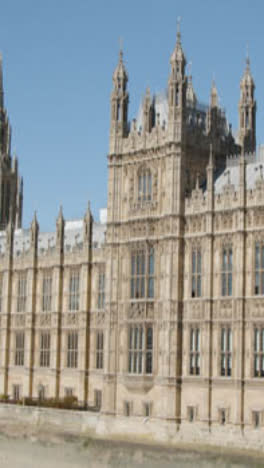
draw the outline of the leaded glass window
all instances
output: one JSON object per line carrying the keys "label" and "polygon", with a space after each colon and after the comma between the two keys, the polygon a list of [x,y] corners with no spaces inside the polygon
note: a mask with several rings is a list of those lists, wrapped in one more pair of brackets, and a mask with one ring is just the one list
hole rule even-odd
{"label": "leaded glass window", "polygon": [[104,344],[104,335],[103,331],[97,331],[96,334],[96,369],[103,369],[103,362]]}
{"label": "leaded glass window", "polygon": [[51,311],[52,291],[52,278],[51,273],[44,273],[42,284],[42,311],[47,312]]}
{"label": "leaded glass window", "polygon": [[70,272],[69,291],[69,310],[71,311],[75,311],[79,310],[79,294],[80,278],[80,274],[78,270],[74,270]]}
{"label": "leaded glass window", "polygon": [[232,372],[232,331],[230,327],[222,327],[221,330],[221,376],[231,376]]}
{"label": "leaded glass window", "polygon": [[141,170],[138,176],[138,201],[150,201],[152,198],[152,175],[150,169],[144,169],[146,170]]}
{"label": "leaded glass window", "polygon": [[193,375],[200,375],[200,328],[191,328],[190,331],[190,374]]}
{"label": "leaded glass window", "polygon": [[24,364],[24,351],[25,337],[24,332],[16,332],[15,335],[15,365],[18,366],[23,366]]}
{"label": "leaded glass window", "polygon": [[153,247],[148,250],[142,248],[136,251],[132,252],[131,259],[131,298],[135,299],[142,298],[154,298],[154,261],[155,263],[154,255],[154,251]]}
{"label": "leaded glass window", "polygon": [[260,327],[255,327],[254,332],[254,376],[257,377],[264,377],[264,328]]}
{"label": "leaded glass window", "polygon": [[201,297],[201,250],[199,249],[193,249],[192,252],[192,282],[191,295],[193,298],[197,297]]}
{"label": "leaded glass window", "polygon": [[153,348],[153,327],[150,325],[129,325],[129,336],[128,365],[128,369],[129,373],[142,374],[152,374]]}
{"label": "leaded glass window", "polygon": [[49,367],[50,365],[50,333],[48,332],[42,332],[40,336],[40,367]]}
{"label": "leaded glass window", "polygon": [[67,336],[67,367],[70,368],[77,368],[78,366],[78,336],[77,332],[69,332]]}
{"label": "leaded glass window", "polygon": [[255,247],[255,294],[258,295],[263,295],[264,293],[264,245],[259,243],[257,243]]}
{"label": "leaded glass window", "polygon": [[233,248],[229,247],[228,248],[224,248],[222,252],[222,276],[221,274],[222,280],[222,296],[231,296],[232,294],[232,249]]}
{"label": "leaded glass window", "polygon": [[17,293],[17,312],[25,312],[26,310],[27,289],[27,280],[26,273],[23,272],[18,274]]}

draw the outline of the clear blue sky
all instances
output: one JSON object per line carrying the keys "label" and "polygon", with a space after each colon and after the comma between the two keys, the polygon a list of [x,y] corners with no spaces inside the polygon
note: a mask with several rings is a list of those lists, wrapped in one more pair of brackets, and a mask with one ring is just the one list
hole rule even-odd
{"label": "clear blue sky", "polygon": [[188,61],[192,61],[193,81],[199,100],[207,102],[214,73],[222,104],[226,109],[230,121],[236,130],[238,121],[239,82],[244,68],[246,46],[248,42],[253,74],[256,83],[257,113],[257,143],[264,142],[264,72],[263,39],[264,4],[263,0],[135,0],[127,2],[119,0],[9,0],[0,2],[0,49],[3,53],[4,67],[5,100],[13,130],[13,149],[18,153],[20,170],[24,178],[24,228],[29,226],[36,208],[41,230],[54,229],[59,206],[63,204],[65,218],[82,218],[89,198],[96,218],[100,207],[106,206],[107,194],[107,160],[109,125],[109,99],[112,86],[112,74],[117,62],[119,37],[124,40],[124,55],[129,75],[130,109],[130,118],[136,116],[141,97],[148,84],[153,92],[166,88],[169,70],[169,58],[175,44],[177,16],[181,16],[182,43]]}

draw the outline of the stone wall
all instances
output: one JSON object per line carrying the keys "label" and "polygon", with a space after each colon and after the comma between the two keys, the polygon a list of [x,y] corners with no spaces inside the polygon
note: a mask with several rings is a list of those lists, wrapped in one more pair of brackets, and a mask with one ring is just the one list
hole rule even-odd
{"label": "stone wall", "polygon": [[191,444],[192,449],[207,446],[219,446],[234,449],[256,450],[264,452],[264,429],[246,430],[243,435],[240,429],[233,426],[225,426],[213,427],[210,432],[207,425],[201,424],[183,423],[179,431],[176,422],[138,417],[115,417],[87,411],[60,410],[43,408],[27,407],[16,405],[0,404],[0,432],[14,437],[37,436],[44,436],[49,440],[58,436],[67,438],[71,436],[76,436],[101,439],[123,440],[146,444],[163,444],[173,446]]}

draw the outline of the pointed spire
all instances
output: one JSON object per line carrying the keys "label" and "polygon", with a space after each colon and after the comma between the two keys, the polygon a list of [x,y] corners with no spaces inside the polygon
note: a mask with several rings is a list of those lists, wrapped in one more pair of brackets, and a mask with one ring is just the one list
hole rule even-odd
{"label": "pointed spire", "polygon": [[241,81],[241,86],[246,85],[253,86],[254,88],[254,81],[251,72],[250,64],[250,60],[248,46],[247,44],[245,63],[245,68]]}
{"label": "pointed spire", "polygon": [[60,221],[64,221],[63,214],[63,209],[62,205],[60,205],[59,212],[57,220]]}
{"label": "pointed spire", "polygon": [[170,62],[172,66],[176,62],[181,62],[181,67],[180,65],[181,72],[183,75],[186,62],[184,54],[182,48],[181,40],[180,23],[181,18],[179,17],[178,16],[177,23],[177,35],[176,44],[173,52],[170,59]]}
{"label": "pointed spire", "polygon": [[125,84],[124,82],[125,85],[128,80],[128,75],[124,64],[123,57],[123,48],[122,43],[120,43],[119,52],[119,58],[117,66],[114,72],[113,77],[114,84],[119,80],[124,80]]}
{"label": "pointed spire", "polygon": [[191,72],[192,62],[189,62],[187,66],[188,70],[187,83],[186,95],[187,105],[191,107],[195,107],[197,100],[195,92],[193,87],[192,76]]}
{"label": "pointed spire", "polygon": [[39,225],[37,219],[36,211],[34,211],[34,214],[33,219],[31,225],[31,244],[32,246],[36,251],[37,247],[38,241]]}
{"label": "pointed spire", "polygon": [[249,72],[250,72],[250,64],[249,51],[249,47],[247,43],[246,48],[246,71]]}
{"label": "pointed spire", "polygon": [[91,237],[92,229],[93,219],[91,211],[90,201],[88,201],[87,209],[84,218],[84,222],[83,226],[84,230],[84,240],[90,242],[91,242]]}
{"label": "pointed spire", "polygon": [[65,224],[63,214],[62,205],[60,205],[59,213],[57,218],[56,227],[56,246],[59,250],[61,254],[63,253],[64,243],[64,226]]}
{"label": "pointed spire", "polygon": [[218,92],[216,86],[215,80],[213,77],[212,83],[210,97],[210,107],[218,107]]}
{"label": "pointed spire", "polygon": [[37,227],[37,230],[39,226],[38,223],[36,210],[34,210],[34,213],[32,223],[31,225],[32,229],[36,229]]}
{"label": "pointed spire", "polygon": [[176,43],[181,44],[181,33],[180,29],[181,17],[179,17],[181,16],[177,17],[177,38]]}

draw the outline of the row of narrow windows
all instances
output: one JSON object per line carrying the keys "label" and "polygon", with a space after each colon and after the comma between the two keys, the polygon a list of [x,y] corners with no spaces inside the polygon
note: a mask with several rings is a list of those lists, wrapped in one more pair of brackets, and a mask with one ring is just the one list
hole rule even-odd
{"label": "row of narrow windows", "polygon": [[[154,298],[155,274],[155,257],[154,246],[133,251],[131,255],[130,294],[131,299]],[[232,296],[233,290],[233,252],[232,247],[227,247],[222,250],[221,277],[221,296]],[[192,249],[191,266],[191,298],[202,297],[202,253],[201,249]],[[264,245],[257,244],[255,247],[254,295],[264,295]],[[77,269],[70,274],[68,294],[68,309],[71,311],[78,311],[80,307],[80,273]],[[18,277],[17,286],[17,312],[24,312],[26,309],[27,291],[27,277],[26,273],[20,273]],[[42,283],[42,310],[47,312],[52,310],[52,278],[51,273],[44,275]],[[105,273],[102,269],[98,274],[97,295],[97,308],[102,310],[105,306]],[[0,274],[0,312],[2,308],[3,280],[3,276]]]}
{"label": "row of narrow windows", "polygon": [[[78,311],[80,307],[80,272],[75,270],[70,274],[68,294],[68,309],[71,311]],[[16,312],[26,312],[27,292],[28,283],[27,278],[27,274],[23,272],[19,274],[17,282]],[[52,309],[52,274],[50,273],[43,276],[42,285],[41,310],[45,312],[50,312]],[[98,309],[103,309],[105,305],[105,275],[104,271],[100,271],[98,276],[97,297],[97,305]],[[2,309],[3,283],[3,275],[0,275],[0,313]]]}
{"label": "row of narrow windows", "polygon": [[[128,361],[128,373],[135,374],[153,374],[153,326],[149,324],[141,325],[134,324],[129,326],[128,331],[128,347],[127,351]],[[220,376],[231,377],[233,368],[233,339],[231,327],[221,327],[220,346]],[[201,331],[199,327],[192,327],[190,331],[189,358],[189,374],[198,376],[201,374]],[[254,327],[254,345],[253,354],[254,361],[253,368],[255,377],[264,377],[264,328],[260,327]],[[66,337],[66,367],[71,368],[78,368],[78,332],[69,332]],[[40,334],[40,357],[39,359],[40,367],[50,367],[51,338],[50,332],[46,331]],[[25,339],[25,335],[23,331],[15,332],[15,352],[14,365],[19,366],[24,366]],[[95,365],[96,369],[103,369],[104,365],[104,331],[97,331],[95,343]]]}
{"label": "row of narrow windows", "polygon": [[[66,364],[65,362],[67,368],[78,368],[78,332],[69,332],[66,336]],[[51,343],[51,337],[50,332],[46,331],[45,332],[41,332],[40,337],[39,362],[40,367],[50,367]],[[14,366],[24,366],[25,352],[25,335],[24,331],[19,331],[15,333],[15,337]]]}

